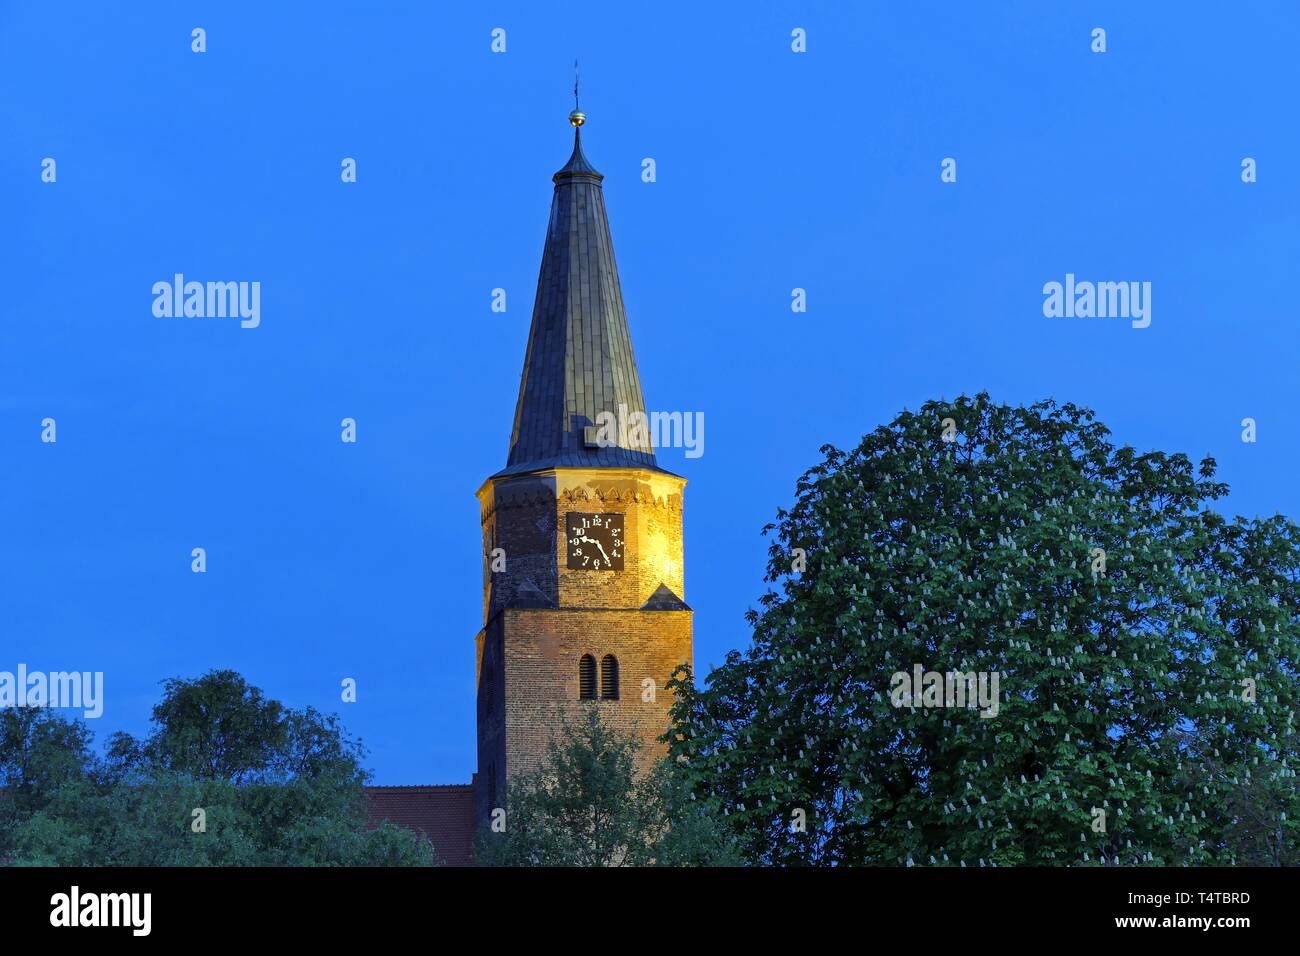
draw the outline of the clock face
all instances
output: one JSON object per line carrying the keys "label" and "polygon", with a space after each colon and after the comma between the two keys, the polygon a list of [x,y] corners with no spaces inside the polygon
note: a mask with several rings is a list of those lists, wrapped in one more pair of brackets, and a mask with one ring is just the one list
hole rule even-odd
{"label": "clock face", "polygon": [[569,512],[566,516],[567,568],[578,570],[623,570],[625,545],[623,534],[624,530],[624,515],[619,513],[587,513]]}

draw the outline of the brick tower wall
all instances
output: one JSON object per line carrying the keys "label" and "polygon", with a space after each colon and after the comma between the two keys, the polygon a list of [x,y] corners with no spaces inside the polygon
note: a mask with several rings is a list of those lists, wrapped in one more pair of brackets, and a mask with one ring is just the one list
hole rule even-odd
{"label": "brick tower wall", "polygon": [[[691,611],[524,610],[504,611],[505,663],[504,732],[508,775],[535,771],[546,756],[547,745],[563,724],[580,721],[588,708],[596,707],[609,727],[641,741],[641,765],[643,769],[665,752],[665,746],[656,739],[666,731],[672,696],[664,687],[676,667],[691,660],[692,628]],[[578,660],[584,654],[591,654],[599,662],[605,654],[613,654],[619,662],[620,699],[587,701],[579,700]]]}
{"label": "brick tower wall", "polygon": [[[586,708],[598,708],[611,728],[640,739],[643,767],[665,751],[658,738],[666,729],[671,696],[664,687],[676,666],[693,661],[691,611],[640,609],[662,584],[684,600],[682,516],[683,479],[666,473],[632,469],[558,469],[488,482],[479,492],[483,524],[485,626],[477,638],[479,820],[500,804],[507,778],[536,769],[545,757],[547,746],[563,723],[581,719]],[[567,512],[622,512],[626,534],[623,571],[568,570],[563,527]],[[579,659],[586,653],[600,661],[607,653],[619,660],[619,700],[579,700]],[[491,549],[505,550],[506,570],[491,572]],[[516,606],[536,602],[539,592],[547,607]]]}

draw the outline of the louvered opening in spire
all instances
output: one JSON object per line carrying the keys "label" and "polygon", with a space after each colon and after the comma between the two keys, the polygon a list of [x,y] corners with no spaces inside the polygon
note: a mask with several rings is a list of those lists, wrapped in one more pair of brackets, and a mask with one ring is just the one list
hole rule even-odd
{"label": "louvered opening in spire", "polygon": [[[647,428],[636,428],[636,416],[647,414],[633,352],[601,187],[603,178],[583,153],[580,127],[575,129],[574,149],[566,165],[553,175],[555,186],[506,469],[499,476],[554,467],[657,467]],[[577,128],[585,118],[575,112]]]}
{"label": "louvered opening in spire", "polygon": [[592,655],[583,655],[579,662],[579,698],[583,700],[593,700],[597,698],[596,685],[596,661]]}

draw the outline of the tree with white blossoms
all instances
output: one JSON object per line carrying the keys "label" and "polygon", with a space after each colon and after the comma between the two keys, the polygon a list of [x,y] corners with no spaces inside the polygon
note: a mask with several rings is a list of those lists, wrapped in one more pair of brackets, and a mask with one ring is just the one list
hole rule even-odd
{"label": "tree with white blossoms", "polygon": [[[677,675],[673,730],[665,738],[697,798],[719,806],[753,862],[826,865],[1169,865],[1300,862],[1300,745],[1294,716],[1300,699],[1300,528],[1283,517],[1227,519],[1209,506],[1229,490],[1215,479],[1215,461],[1114,446],[1091,411],[1069,404],[999,405],[983,393],[904,412],[847,452],[826,445],[825,460],[801,476],[794,505],[777,513],[760,610],[749,611],[754,640],[696,687],[688,670]],[[926,671],[998,672],[1000,701],[995,717],[971,709],[891,704],[891,677],[918,664]]]}

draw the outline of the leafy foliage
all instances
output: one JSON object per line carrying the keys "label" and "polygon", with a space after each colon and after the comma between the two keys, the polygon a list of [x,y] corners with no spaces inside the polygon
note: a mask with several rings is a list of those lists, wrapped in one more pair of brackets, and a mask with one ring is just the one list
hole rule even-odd
{"label": "leafy foliage", "polygon": [[638,771],[640,740],[622,736],[604,724],[596,707],[590,707],[580,722],[562,723],[559,733],[549,744],[547,757],[540,770],[512,781],[507,798],[506,831],[481,833],[477,859],[490,866],[647,866],[738,865],[740,856],[708,805],[693,800],[680,774],[662,759],[647,772]]}
{"label": "leafy foliage", "polygon": [[[754,641],[746,653],[736,652],[697,689],[688,670],[676,678],[675,733],[666,738],[695,790],[719,802],[750,860],[788,864],[1209,864],[1296,862],[1300,800],[1295,712],[1300,699],[1300,528],[1282,517],[1228,520],[1208,506],[1228,489],[1214,480],[1215,462],[1113,446],[1090,410],[1049,402],[1013,409],[981,394],[904,413],[847,452],[826,445],[825,460],[801,476],[794,505],[777,513],[760,610],[749,612]],[[999,672],[1001,701],[997,717],[942,707],[892,706],[891,676],[916,664],[933,671]],[[806,833],[791,825],[796,809],[807,813]],[[794,571],[797,548],[806,551],[806,571]]]}
{"label": "leafy foliage", "polygon": [[[234,672],[220,670],[194,680],[166,681],[163,700],[153,709],[154,732],[142,742],[122,733],[111,737],[105,760],[92,755],[86,728],[51,711],[25,708],[0,712],[0,781],[6,792],[0,803],[0,853],[13,864],[86,866],[427,865],[434,861],[431,846],[410,832],[389,825],[367,830],[362,747],[345,734],[335,718],[269,701]],[[203,832],[194,832],[195,809],[203,810]]]}
{"label": "leafy foliage", "polygon": [[0,807],[0,860],[7,859],[12,853],[15,830],[20,822],[43,810],[61,788],[78,784],[92,760],[91,735],[84,725],[63,720],[54,712],[37,708],[0,708]]}

